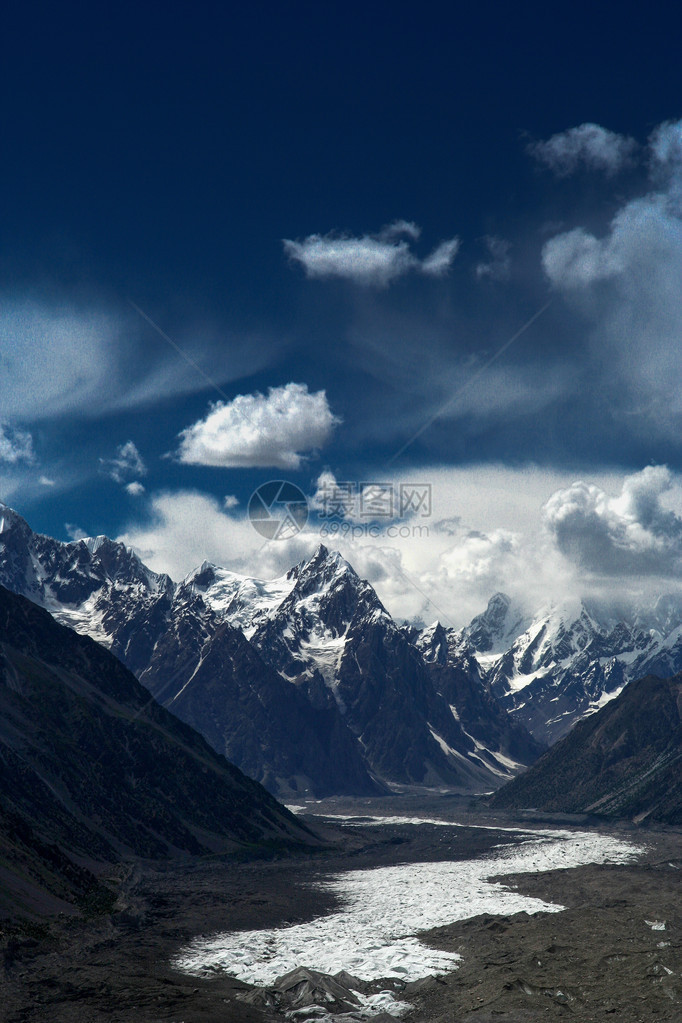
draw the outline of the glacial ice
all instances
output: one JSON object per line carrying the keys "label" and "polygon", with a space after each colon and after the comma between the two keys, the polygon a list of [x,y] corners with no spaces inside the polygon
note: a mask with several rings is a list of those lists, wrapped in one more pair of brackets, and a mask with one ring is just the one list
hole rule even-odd
{"label": "glacial ice", "polygon": [[173,965],[183,972],[204,976],[223,971],[238,979],[259,986],[271,985],[277,978],[302,965],[332,975],[343,970],[365,981],[394,978],[408,982],[455,969],[460,956],[430,948],[419,939],[420,932],[481,914],[506,915],[522,912],[559,912],[565,907],[522,895],[493,879],[506,874],[529,873],[604,862],[626,863],[637,857],[643,849],[615,837],[589,832],[537,830],[529,841],[496,849],[481,858],[469,861],[412,863],[339,873],[319,884],[339,896],[340,904],[336,911],[301,924],[271,929],[231,932],[196,939],[177,955]]}

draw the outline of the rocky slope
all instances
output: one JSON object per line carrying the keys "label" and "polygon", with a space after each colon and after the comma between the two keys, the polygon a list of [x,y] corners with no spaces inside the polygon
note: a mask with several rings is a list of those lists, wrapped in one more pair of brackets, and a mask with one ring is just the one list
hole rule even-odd
{"label": "rocky slope", "polygon": [[332,794],[376,794],[383,791],[381,784],[370,775],[349,729],[333,701],[310,702],[303,691],[272,669],[240,630],[210,614],[201,620],[205,629],[197,629],[195,616],[186,607],[184,614],[176,613],[169,627],[159,635],[148,664],[140,674],[140,680],[166,707],[200,732],[214,748],[281,797],[293,798],[308,791],[320,798]]}
{"label": "rocky slope", "polygon": [[98,644],[55,622],[46,611],[0,586],[0,876],[2,883],[0,913],[12,908],[34,913],[97,903],[107,896],[94,878],[99,866],[133,856],[151,858],[309,844],[312,835],[261,787],[212,750],[202,737],[159,705],[126,668]]}
{"label": "rocky slope", "polygon": [[534,808],[553,811],[586,812],[641,821],[682,825],[682,674],[666,680],[651,676],[631,682],[620,695],[594,715],[581,722],[524,774],[502,788],[493,797],[492,806],[502,808]]}

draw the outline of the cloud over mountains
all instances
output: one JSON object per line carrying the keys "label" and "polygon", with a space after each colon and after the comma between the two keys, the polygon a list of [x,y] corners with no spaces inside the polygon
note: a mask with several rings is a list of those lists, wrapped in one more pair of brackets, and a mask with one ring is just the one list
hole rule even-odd
{"label": "cloud over mountains", "polygon": [[670,577],[678,576],[682,567],[682,518],[673,511],[664,507],[660,499],[672,489],[673,481],[670,471],[664,466],[649,466],[640,472],[624,479],[620,495],[612,496],[597,486],[580,480],[553,495],[543,509],[544,522],[559,550],[581,568],[595,575],[617,576],[624,575]]}

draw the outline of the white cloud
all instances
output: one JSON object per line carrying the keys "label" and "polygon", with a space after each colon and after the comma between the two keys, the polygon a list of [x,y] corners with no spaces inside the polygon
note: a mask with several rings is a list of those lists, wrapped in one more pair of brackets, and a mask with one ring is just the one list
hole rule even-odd
{"label": "white cloud", "polygon": [[[423,470],[393,477],[392,484],[432,484],[433,503],[430,517],[414,513],[397,523],[391,520],[369,531],[360,517],[338,521],[336,525],[312,517],[304,531],[290,539],[265,543],[243,512],[226,511],[219,500],[201,492],[185,491],[152,495],[149,505],[152,517],[148,523],[132,522],[118,539],[134,547],[149,566],[179,580],[207,559],[238,573],[268,579],[282,574],[299,561],[310,556],[320,542],[342,553],[362,577],[368,579],[389,611],[398,619],[440,620],[459,627],[484,608],[493,592],[503,590],[532,610],[549,600],[585,593],[584,573],[559,551],[550,532],[542,529],[541,509],[558,489],[568,489],[574,478],[571,474],[534,469],[515,470],[497,466],[477,466],[458,469]],[[619,490],[624,478],[603,473],[594,478],[602,490]],[[623,579],[617,579],[617,590],[622,593]]]}
{"label": "white cloud", "polygon": [[618,275],[624,268],[622,260],[623,254],[620,250],[623,236],[621,218],[617,218],[613,225],[613,232],[606,240],[601,241],[581,227],[559,235],[549,240],[544,247],[542,257],[544,271],[554,285],[563,288],[575,288],[583,286]]}
{"label": "white cloud", "polygon": [[443,276],[448,272],[453,261],[459,250],[460,244],[459,239],[454,238],[440,243],[432,253],[422,261],[419,267],[420,271],[424,274],[437,277]]}
{"label": "white cloud", "polygon": [[42,486],[49,487],[53,487],[56,485],[56,481],[44,475],[41,475],[38,480],[38,483]]}
{"label": "white cloud", "polygon": [[682,570],[682,517],[662,504],[662,498],[673,489],[673,477],[665,466],[650,466],[624,480],[619,495],[613,496],[594,484],[578,481],[552,495],[543,510],[544,521],[559,550],[582,569],[598,575],[654,575],[660,577],[679,577]]}
{"label": "white cloud", "polygon": [[115,458],[108,459],[100,458],[101,469],[112,479],[119,484],[124,484],[132,477],[146,475],[147,469],[141,456],[134,442],[130,440],[118,446]]}
{"label": "white cloud", "polygon": [[145,492],[145,487],[138,481],[133,481],[125,486],[125,489],[128,494],[134,497],[142,496]]}
{"label": "white cloud", "polygon": [[478,263],[475,270],[477,279],[487,278],[494,281],[504,281],[509,279],[511,268],[511,260],[509,254],[511,246],[510,242],[494,236],[489,236],[485,239],[490,258],[486,261]]}
{"label": "white cloud", "polygon": [[13,427],[6,421],[0,421],[0,461],[13,464],[20,462],[30,462],[34,461],[33,440],[29,432]]}
{"label": "white cloud", "polygon": [[679,188],[682,177],[682,121],[674,122],[663,122],[651,134],[648,144],[652,169],[654,176],[668,183],[672,180],[677,186],[677,198],[679,199]]}
{"label": "white cloud", "polygon": [[331,413],[325,391],[310,393],[306,384],[289,383],[285,386],[270,388],[266,397],[260,393],[236,396],[232,401],[215,403],[206,417],[180,433],[179,459],[182,463],[230,468],[243,467],[271,467],[283,469],[298,469],[304,454],[320,448],[328,441],[333,428],[340,420]]}
{"label": "white cloud", "polygon": [[639,429],[638,416],[649,435],[679,436],[682,396],[678,383],[682,376],[682,347],[679,342],[682,329],[682,122],[660,126],[652,135],[649,149],[653,180],[651,191],[621,206],[604,237],[599,238],[582,227],[557,235],[545,244],[542,258],[544,270],[552,285],[592,324],[588,342],[601,375],[606,367],[605,387],[611,387],[623,413],[633,417],[629,429]]}
{"label": "white cloud", "polygon": [[540,162],[546,164],[558,177],[565,177],[577,171],[581,165],[590,170],[601,171],[610,177],[632,162],[638,144],[634,139],[612,132],[596,124],[589,122],[553,135],[550,139],[529,144],[528,150]]}
{"label": "white cloud", "polygon": [[223,500],[223,508],[228,511],[238,506],[240,502],[238,498],[234,495],[226,495]]}
{"label": "white cloud", "polygon": [[430,276],[443,276],[449,269],[458,251],[460,241],[452,239],[441,242],[429,256],[421,260],[414,254],[405,238],[416,241],[421,231],[415,223],[400,220],[382,230],[379,234],[356,237],[343,234],[311,235],[301,241],[283,240],[284,249],[289,258],[303,266],[308,277],[313,278],[333,277],[347,279],[363,285],[385,287],[393,280],[414,270]]}
{"label": "white cloud", "polygon": [[206,560],[236,572],[263,578],[279,576],[303,558],[312,556],[320,536],[300,534],[290,540],[265,543],[245,515],[228,514],[217,499],[200,492],[187,490],[154,494],[150,499],[151,521],[147,524],[132,523],[117,539],[136,550],[144,562],[156,571],[167,573],[178,581]]}
{"label": "white cloud", "polygon": [[85,531],[79,526],[73,523],[65,523],[65,527],[67,534],[72,540],[77,541],[88,538],[91,535]]}
{"label": "white cloud", "polygon": [[310,509],[318,513],[322,519],[331,518],[351,521],[357,517],[358,506],[357,485],[356,481],[337,481],[335,474],[326,468],[318,477],[315,483],[315,491],[308,501]]}

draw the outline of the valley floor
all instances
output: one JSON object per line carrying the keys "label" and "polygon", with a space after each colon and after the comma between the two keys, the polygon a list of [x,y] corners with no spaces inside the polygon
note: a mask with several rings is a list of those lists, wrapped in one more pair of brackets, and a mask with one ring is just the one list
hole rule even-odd
{"label": "valley floor", "polygon": [[[62,919],[44,926],[16,929],[0,920],[0,1020],[4,1023],[215,1023],[254,1023],[285,1018],[242,1001],[249,986],[223,977],[201,979],[173,971],[171,958],[196,935],[301,922],[334,908],[334,895],[309,886],[309,882],[338,871],[449,859],[464,860],[480,856],[510,837],[507,832],[464,827],[453,830],[395,824],[349,826],[331,822],[321,827],[329,842],[328,852],[286,860],[237,864],[209,860],[161,871],[141,865],[122,872],[118,914],[86,922]],[[425,939],[435,947],[463,956],[458,969],[442,977],[412,984],[399,996],[414,1008],[401,1018],[407,1023],[533,1023],[539,1020],[569,1019],[585,1023],[606,1020],[679,1022],[682,1018],[682,831],[629,829],[602,829],[648,847],[637,863],[621,866],[591,866],[504,878],[522,893],[566,906],[565,912],[505,917],[481,916],[431,931]],[[539,821],[472,810],[466,800],[416,796],[379,801],[331,802],[306,807],[315,813],[417,817],[446,816],[461,823],[512,826],[570,827],[565,818]]]}

